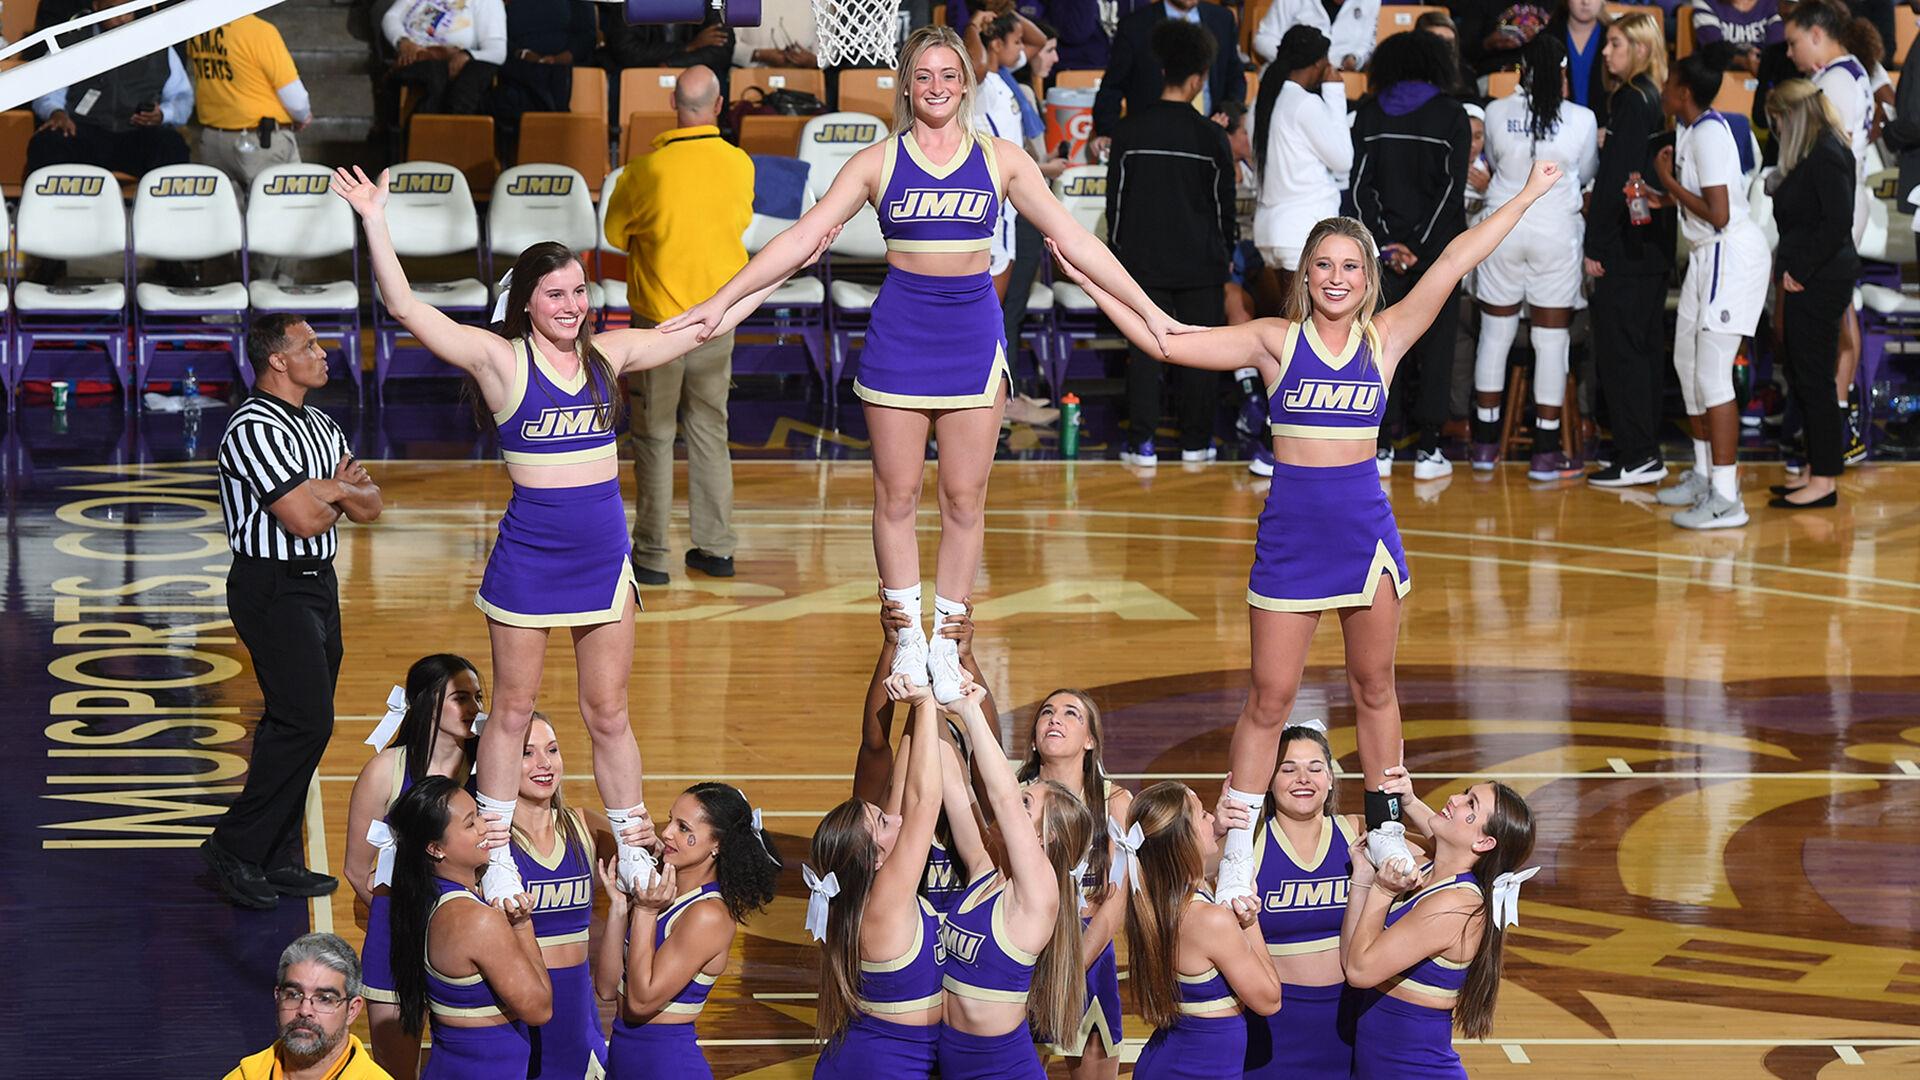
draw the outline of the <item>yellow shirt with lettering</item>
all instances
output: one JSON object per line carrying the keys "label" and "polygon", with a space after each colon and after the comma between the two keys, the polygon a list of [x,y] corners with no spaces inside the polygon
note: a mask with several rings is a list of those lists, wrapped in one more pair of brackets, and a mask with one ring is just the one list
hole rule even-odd
{"label": "yellow shirt with lettering", "polygon": [[195,82],[196,117],[203,126],[233,130],[255,127],[262,118],[272,118],[282,125],[290,125],[293,121],[275,92],[300,78],[279,29],[257,16],[247,15],[186,41],[188,65]]}

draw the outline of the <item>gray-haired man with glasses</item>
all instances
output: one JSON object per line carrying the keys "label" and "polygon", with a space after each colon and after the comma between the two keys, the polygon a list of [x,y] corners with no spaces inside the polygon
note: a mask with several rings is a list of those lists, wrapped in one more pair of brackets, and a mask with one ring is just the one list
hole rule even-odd
{"label": "gray-haired man with glasses", "polygon": [[243,1060],[224,1080],[393,1080],[349,1030],[364,1008],[359,958],[342,938],[329,933],[312,933],[295,940],[281,955],[273,991],[279,1036],[275,1044]]}

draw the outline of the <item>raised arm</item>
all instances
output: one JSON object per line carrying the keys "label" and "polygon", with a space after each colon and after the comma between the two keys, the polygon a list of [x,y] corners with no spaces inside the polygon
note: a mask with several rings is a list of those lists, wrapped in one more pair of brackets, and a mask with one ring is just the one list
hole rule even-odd
{"label": "raised arm", "polygon": [[951,854],[963,868],[965,880],[970,883],[991,868],[991,861],[975,811],[967,769],[956,744],[943,739],[941,753],[942,800],[950,837],[953,843]]}
{"label": "raised arm", "polygon": [[891,671],[899,630],[912,623],[900,602],[887,600],[883,594],[881,598],[882,646],[877,657],[862,706],[862,739],[856,762],[852,794],[856,798],[879,805],[886,799],[890,808],[897,810],[892,791],[904,783],[905,760],[898,770],[894,768],[895,759],[891,742],[891,728],[896,706],[885,688],[885,681]]}
{"label": "raised arm", "polygon": [[625,963],[625,990],[622,1002],[628,1012],[642,1018],[656,1015],[710,963],[730,949],[736,927],[723,905],[705,902],[688,906],[675,924],[671,935],[656,949],[654,943],[659,915],[678,897],[677,873],[667,866],[656,885],[634,899],[629,918]]}
{"label": "raised arm", "polygon": [[[1258,367],[1263,383],[1269,384],[1279,376],[1279,365],[1265,341],[1266,329],[1276,326],[1283,331],[1286,324],[1277,320],[1255,320],[1241,324],[1169,335],[1164,359],[1173,364],[1210,370],[1231,371],[1247,366]],[[1068,278],[1085,290],[1126,339],[1150,355],[1161,352],[1144,318],[1094,282],[1049,238],[1046,243],[1057,265]]]}
{"label": "raised arm", "polygon": [[484,400],[502,400],[507,392],[506,379],[513,363],[512,346],[500,336],[482,328],[458,323],[442,312],[414,296],[392,243],[385,216],[391,172],[383,170],[375,183],[356,165],[350,174],[346,168],[336,168],[331,189],[348,203],[360,217],[366,234],[370,260],[383,305],[398,323],[439,359],[474,376],[480,383]]}
{"label": "raised arm", "polygon": [[907,760],[902,764],[907,776],[900,809],[902,821],[893,852],[875,875],[869,902],[869,914],[908,908],[921,880],[942,803],[937,706],[928,687],[914,685],[905,675],[890,677],[886,687],[894,699],[908,702],[911,708],[910,741],[906,741]]}
{"label": "raised arm", "polygon": [[617,856],[602,856],[597,861],[597,873],[607,900],[605,924],[592,950],[592,976],[595,995],[599,1000],[612,1001],[618,997],[620,984],[624,976],[626,951],[625,936],[629,928],[631,897],[619,885],[617,870]]}
{"label": "raised arm", "polygon": [[1281,984],[1257,920],[1258,908],[1250,903],[1231,908],[1196,901],[1189,904],[1185,918],[1195,921],[1194,929],[1205,946],[1209,960],[1225,979],[1244,1007],[1262,1016],[1270,1016],[1281,1009]]}
{"label": "raised arm", "polygon": [[1380,361],[1383,377],[1390,379],[1400,357],[1426,332],[1444,303],[1450,302],[1457,284],[1476,267],[1506,238],[1529,207],[1561,178],[1561,168],[1557,162],[1537,160],[1521,193],[1484,219],[1452,240],[1405,298],[1378,315],[1374,321],[1382,342]]}
{"label": "raised arm", "polygon": [[1043,927],[1051,924],[1057,911],[1059,891],[1050,862],[1027,815],[1023,792],[992,726],[980,707],[985,691],[976,684],[969,684],[966,695],[950,707],[966,723],[975,769],[986,787],[990,805],[1006,851],[1012,905],[1009,914]]}

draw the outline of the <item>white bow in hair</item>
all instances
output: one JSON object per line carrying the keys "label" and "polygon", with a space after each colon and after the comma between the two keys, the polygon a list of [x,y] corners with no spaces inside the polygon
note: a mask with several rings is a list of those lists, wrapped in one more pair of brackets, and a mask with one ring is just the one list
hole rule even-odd
{"label": "white bow in hair", "polygon": [[470,729],[471,733],[471,737],[477,737],[481,734],[482,727],[488,719],[489,714],[483,711],[476,714]]}
{"label": "white bow in hair", "polygon": [[1500,929],[1518,924],[1518,902],[1521,885],[1539,872],[1540,867],[1534,866],[1520,871],[1504,873],[1497,876],[1492,885],[1492,912],[1495,926]]}
{"label": "white bow in hair", "polygon": [[818,877],[809,865],[803,864],[802,869],[803,881],[810,891],[805,927],[815,941],[823,941],[827,931],[829,903],[831,899],[839,894],[840,889],[836,874],[830,872],[823,878]]}
{"label": "white bow in hair", "polygon": [[1144,842],[1144,833],[1139,823],[1135,822],[1128,830],[1122,831],[1117,823],[1109,819],[1110,832],[1122,856],[1115,860],[1111,875],[1111,882],[1117,886],[1124,877],[1131,877],[1132,890],[1139,891],[1142,887],[1139,851]]}
{"label": "white bow in hair", "polygon": [[377,850],[376,863],[372,881],[373,886],[391,885],[397,846],[395,837],[387,823],[381,820],[375,820],[369,823],[366,839]]}
{"label": "white bow in hair", "polygon": [[751,828],[762,847],[763,851],[772,862],[777,866],[783,865],[773,852],[765,837],[763,822],[763,813],[761,808],[755,807],[751,809]]}
{"label": "white bow in hair", "polygon": [[1318,732],[1324,735],[1329,731],[1326,722],[1322,719],[1314,718],[1297,722],[1293,725],[1302,728]]}
{"label": "white bow in hair", "polygon": [[365,743],[378,749],[385,748],[395,735],[404,719],[408,703],[407,695],[404,686],[394,685],[387,699],[385,715],[365,741]]}
{"label": "white bow in hair", "polygon": [[503,323],[505,318],[512,278],[512,270],[510,269],[499,280],[497,284],[498,294],[490,316],[490,323]]}

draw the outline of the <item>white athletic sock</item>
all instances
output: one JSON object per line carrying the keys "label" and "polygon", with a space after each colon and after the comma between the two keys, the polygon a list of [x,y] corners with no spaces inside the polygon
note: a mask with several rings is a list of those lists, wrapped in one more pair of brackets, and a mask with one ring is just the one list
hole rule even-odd
{"label": "white athletic sock", "polygon": [[1710,477],[1712,488],[1715,494],[1730,501],[1739,501],[1738,480],[1738,465],[1716,465],[1710,465]]}
{"label": "white athletic sock", "polygon": [[1483,313],[1479,339],[1476,347],[1474,367],[1474,387],[1477,392],[1498,393],[1504,392],[1508,358],[1512,345],[1517,336],[1520,319],[1518,315],[1498,316]]}
{"label": "white athletic sock", "polygon": [[[493,799],[483,794],[477,794],[476,799],[477,807],[482,816],[499,818],[499,825],[510,832],[517,803],[513,798],[505,801]],[[489,862],[497,864],[513,865],[510,844],[490,849]]]}
{"label": "white athletic sock", "polygon": [[1491,406],[1475,405],[1475,416],[1480,422],[1491,424],[1498,423],[1502,414],[1502,407],[1498,405]]}
{"label": "white athletic sock", "polygon": [[1546,328],[1535,326],[1530,328],[1530,342],[1535,354],[1533,381],[1534,400],[1537,405],[1558,407],[1564,404],[1570,349],[1570,331],[1566,328]]}
{"label": "white athletic sock", "polygon": [[924,641],[925,633],[923,625],[922,586],[917,582],[909,587],[897,589],[883,588],[882,593],[885,599],[900,602],[911,619],[911,624],[899,632]]}
{"label": "white athletic sock", "polygon": [[[1224,857],[1241,856],[1251,858],[1253,848],[1252,839],[1254,831],[1252,827],[1230,829],[1226,835],[1222,851]],[[1256,822],[1264,803],[1264,793],[1249,793],[1226,787],[1223,792],[1226,797],[1239,802],[1248,807]]]}
{"label": "white athletic sock", "polygon": [[1549,431],[1559,430],[1561,426],[1561,422],[1559,418],[1551,418],[1537,417],[1535,421],[1535,426],[1538,430]]}
{"label": "white athletic sock", "polygon": [[1713,466],[1710,441],[1693,438],[1692,442],[1694,453],[1694,471],[1703,477],[1710,477]]}
{"label": "white athletic sock", "polygon": [[966,607],[964,602],[952,600],[936,594],[934,598],[934,633],[930,640],[932,650],[942,652],[957,652],[957,641],[939,633],[949,615],[965,615]]}
{"label": "white athletic sock", "polygon": [[[1229,829],[1222,847],[1222,857],[1216,885],[1217,901],[1225,903],[1239,896],[1251,895],[1253,880],[1253,827]],[[1247,807],[1257,823],[1264,800],[1264,794],[1243,792],[1228,787],[1223,789],[1224,796],[1239,802]]]}

